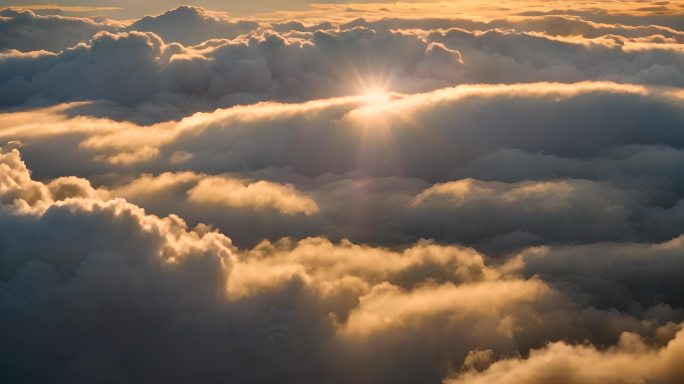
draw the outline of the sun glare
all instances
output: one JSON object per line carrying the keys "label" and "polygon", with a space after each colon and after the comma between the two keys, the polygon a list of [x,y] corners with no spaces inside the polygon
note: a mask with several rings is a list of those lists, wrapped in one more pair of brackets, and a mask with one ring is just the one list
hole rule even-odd
{"label": "sun glare", "polygon": [[390,94],[384,90],[379,88],[377,89],[371,89],[364,92],[363,96],[367,105],[374,106],[382,105],[386,104],[391,101]]}

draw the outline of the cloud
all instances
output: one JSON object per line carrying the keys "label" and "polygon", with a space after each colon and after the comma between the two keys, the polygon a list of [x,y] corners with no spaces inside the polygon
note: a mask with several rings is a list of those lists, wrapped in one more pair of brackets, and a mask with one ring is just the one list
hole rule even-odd
{"label": "cloud", "polygon": [[37,176],[53,178],[70,173],[101,180],[99,186],[161,215],[178,213],[192,223],[208,222],[229,233],[238,244],[251,246],[266,238],[324,236],[378,244],[410,244],[421,238],[467,244],[487,252],[505,252],[529,245],[610,241],[663,242],[681,234],[684,221],[680,192],[684,184],[677,167],[682,163],[680,97],[672,89],[608,83],[591,82],[574,84],[544,83],[488,86],[463,86],[414,95],[396,95],[381,104],[368,104],[366,97],[351,97],[287,104],[268,103],[236,107],[149,126],[87,117],[68,117],[75,104],[3,115],[0,137],[21,141],[26,158],[35,166]]}
{"label": "cloud", "polygon": [[[0,57],[0,322],[0,382],[46,382],[465,383],[678,382],[684,312],[681,253],[684,245],[684,146],[680,2],[627,1],[606,3],[496,3],[316,4],[305,13],[286,11],[240,18],[194,6],[181,6],[158,15],[126,20],[66,17],[77,10],[28,12],[13,8],[2,11],[0,27],[9,36]],[[130,5],[129,16],[154,4]],[[82,9],[81,16],[105,10]]]}
{"label": "cloud", "polygon": [[532,351],[528,359],[514,358],[497,361],[481,373],[472,370],[446,382],[450,384],[467,383],[528,383],[532,384],[553,383],[570,383],[581,382],[585,383],[626,382],[642,381],[652,383],[667,383],[676,382],[684,373],[677,361],[684,351],[684,333],[680,330],[666,346],[654,348],[645,344],[638,336],[628,333],[622,335],[619,346],[605,351],[598,350],[592,346],[575,346],[560,342],[551,344],[544,349]]}
{"label": "cloud", "polygon": [[18,8],[5,8],[0,11],[0,51],[13,49],[21,51],[36,51],[40,50],[53,51],[59,51],[75,45],[90,38],[100,31],[114,31],[117,26],[106,22],[97,22],[90,19],[57,15],[39,15],[30,10],[26,10]]}
{"label": "cloud", "polygon": [[[185,45],[195,45],[210,39],[232,39],[242,34],[248,33],[259,27],[259,23],[248,20],[233,20],[220,14],[211,14],[202,8],[189,6],[180,6],[157,16],[147,16],[129,25],[127,29],[133,31],[153,32],[161,37],[168,43],[175,42]],[[178,25],[183,25],[182,29],[178,29]]]}
{"label": "cloud", "polygon": [[[400,92],[426,91],[460,83],[512,83],[516,82],[605,80],[660,85],[682,84],[683,55],[670,44],[650,43],[646,41],[618,41],[613,36],[575,40],[555,38],[542,33],[495,29],[476,31],[457,29],[423,31],[380,28],[374,23],[358,22],[366,26],[279,34],[265,28],[249,33],[257,26],[252,22],[234,22],[197,8],[182,7],[157,17],[142,19],[128,28],[158,32],[162,38],[151,32],[98,33],[91,40],[57,54],[7,52],[0,60],[3,97],[0,101],[5,106],[76,100],[103,100],[114,104],[106,108],[90,109],[91,113],[147,123],[178,118],[192,112],[266,100],[298,101],[361,93],[365,85],[381,86]],[[209,40],[194,47],[186,47],[170,41],[180,40],[175,29],[163,26],[176,18],[191,18],[192,32],[182,33],[187,38],[197,35],[191,43],[196,44],[209,37],[232,37],[244,31],[244,36],[234,40]]]}
{"label": "cloud", "polygon": [[[599,8],[587,9],[558,8],[541,11],[526,11],[518,13],[523,16],[556,15],[563,15],[578,16],[584,19],[601,23],[622,24],[632,26],[657,25],[671,28],[681,30],[682,23],[680,18],[681,10],[681,3],[675,2],[671,2],[671,6],[661,10],[653,9],[649,10],[643,8],[643,4],[639,4],[639,2],[633,2],[631,8],[633,9],[624,9],[612,10]],[[640,6],[634,9],[634,5]]]}
{"label": "cloud", "polygon": [[[680,236],[671,240],[656,244],[621,244],[609,243],[560,247],[538,247],[525,250],[509,261],[511,268],[519,271],[527,276],[549,276],[556,282],[587,296],[586,298],[595,306],[637,310],[659,304],[666,304],[676,308],[682,308],[683,304],[679,296],[684,289],[679,278],[682,266],[679,259],[684,241]],[[600,259],[596,260],[598,254]]]}
{"label": "cloud", "polygon": [[[110,378],[136,382],[149,379],[179,382],[193,376],[212,383],[230,378],[261,381],[285,380],[303,382],[370,380],[376,382],[438,382],[462,364],[471,349],[490,348],[495,356],[508,356],[542,347],[549,338],[610,342],[626,329],[654,342],[667,337],[665,322],[651,316],[652,326],[639,321],[639,315],[583,308],[570,291],[565,292],[539,278],[526,279],[492,264],[473,249],[420,242],[401,251],[316,238],[299,241],[265,242],[250,250],[236,249],[227,237],[200,224],[191,230],[179,216],[157,217],[122,199],[108,199],[79,178],[58,179],[48,184],[32,180],[16,149],[0,157],[4,173],[0,214],[2,283],[1,290],[3,353],[11,357],[3,362],[2,378],[11,381],[77,380]],[[401,369],[384,369],[383,361]],[[39,188],[43,194],[26,193]],[[38,364],[44,369],[29,369]]]}
{"label": "cloud", "polygon": [[285,214],[303,213],[309,215],[318,211],[318,207],[314,201],[300,194],[290,185],[282,185],[266,181],[258,181],[251,183],[222,178],[205,178],[189,191],[189,200],[199,204],[216,204],[229,206],[258,208],[265,207],[272,207]]}
{"label": "cloud", "polygon": [[[135,32],[113,34],[100,31],[88,44],[79,45],[58,54],[36,53],[31,55],[9,52],[0,60],[0,88],[6,91],[0,102],[6,106],[39,100],[61,101],[98,99],[112,101],[118,106],[146,108],[151,104],[148,120],[156,121],[164,114],[166,119],[189,111],[269,99],[300,100],[339,94],[359,93],[362,79],[372,76],[386,76],[396,78],[397,89],[426,89],[438,84],[446,85],[460,65],[460,58],[457,52],[438,45],[430,45],[414,36],[391,33],[380,33],[359,29],[335,33],[317,32],[308,39],[288,39],[270,32],[241,41],[218,41],[194,48],[185,48],[178,44],[165,44],[156,34]],[[440,71],[431,74],[430,68],[440,67]]]}
{"label": "cloud", "polygon": [[[556,14],[529,16],[511,16],[499,17],[488,20],[480,20],[471,18],[451,17],[434,18],[426,17],[384,17],[376,19],[369,19],[359,18],[339,25],[343,28],[363,26],[375,30],[423,30],[427,31],[446,30],[454,28],[471,31],[508,30],[513,30],[517,32],[536,32],[544,36],[582,37],[588,39],[593,39],[601,37],[610,38],[620,38],[625,41],[637,41],[641,38],[651,38],[660,37],[662,43],[680,42],[684,36],[679,30],[657,24],[647,25],[625,25],[617,23],[599,23],[588,20],[582,17],[560,13]],[[287,24],[288,29],[304,31],[308,29],[303,25]],[[656,44],[660,40],[654,39]]]}
{"label": "cloud", "polygon": [[561,81],[572,82],[587,80],[608,80],[622,82],[669,85],[682,85],[682,57],[675,44],[671,45],[632,43],[620,39],[578,40],[553,38],[542,34],[509,31],[503,30],[469,31],[461,29],[448,30],[431,32],[426,39],[430,41],[437,41],[451,48],[458,47],[464,59],[461,81],[494,83],[499,82]]}
{"label": "cloud", "polygon": [[505,236],[519,233],[547,241],[574,241],[591,242],[599,240],[629,238],[633,237],[633,229],[628,227],[636,203],[629,193],[609,185],[582,180],[567,180],[552,182],[526,182],[510,184],[464,179],[435,185],[417,195],[412,202],[417,211],[407,225],[414,231],[437,238],[456,238],[467,243],[480,242],[493,236]]}
{"label": "cloud", "polygon": [[[155,177],[144,175],[136,179],[132,183],[119,188],[112,193],[134,199],[149,198],[156,199],[160,198],[160,193],[171,193],[183,187],[185,196],[188,202],[201,206],[220,206],[258,210],[263,209],[273,209],[280,213],[288,215],[301,214],[310,215],[319,211],[315,201],[298,191],[291,184],[281,184],[263,180],[244,180],[227,177],[200,175],[187,172],[174,174],[165,173]],[[166,196],[161,200],[169,200],[172,196]]]}

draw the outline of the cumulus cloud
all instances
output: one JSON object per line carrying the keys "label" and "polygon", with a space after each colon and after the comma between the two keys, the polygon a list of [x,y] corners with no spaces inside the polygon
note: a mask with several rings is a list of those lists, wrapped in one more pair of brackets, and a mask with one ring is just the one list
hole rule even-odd
{"label": "cumulus cloud", "polygon": [[[187,45],[195,45],[210,39],[232,39],[238,36],[252,31],[259,27],[259,23],[249,20],[240,20],[234,21],[220,13],[212,14],[201,8],[188,6],[181,6],[157,16],[147,16],[136,21],[128,26],[127,30],[153,32],[161,37],[167,42],[175,42]],[[180,24],[184,28],[177,28]]]}
{"label": "cumulus cloud", "polygon": [[463,80],[471,82],[500,82],[559,81],[572,82],[586,80],[610,80],[624,82],[669,85],[682,85],[682,56],[676,45],[644,44],[609,38],[596,40],[578,41],[558,39],[532,33],[502,30],[472,31],[460,29],[432,32],[428,35],[427,40],[440,42],[449,47],[458,47],[464,58]]}
{"label": "cumulus cloud", "polygon": [[[526,275],[553,276],[554,280],[581,293],[592,293],[585,298],[594,305],[602,307],[640,310],[658,304],[666,304],[680,309],[683,305],[679,296],[684,288],[679,277],[682,273],[681,256],[684,239],[680,236],[674,239],[656,244],[621,244],[609,243],[560,247],[536,247],[525,250],[510,260],[509,265],[512,270],[517,270]],[[598,254],[601,260],[595,261]]]}
{"label": "cumulus cloud", "polygon": [[[179,213],[192,223],[210,222],[228,233],[241,245],[254,245],[264,238],[326,236],[380,244],[409,244],[421,238],[468,244],[492,253],[535,244],[616,241],[665,241],[681,234],[684,222],[680,192],[684,185],[677,168],[683,161],[678,127],[682,124],[680,95],[670,89],[608,83],[464,86],[416,95],[396,95],[378,104],[361,97],[329,99],[298,104],[263,104],[231,108],[150,126],[85,117],[69,118],[70,105],[0,116],[5,126],[0,137],[23,141],[26,158],[37,166],[39,177],[57,177],[71,171],[80,176],[98,177],[103,187],[161,215]],[[50,150],[55,139],[68,151]]]}
{"label": "cumulus cloud", "polygon": [[0,11],[0,51],[12,49],[22,51],[37,51],[41,50],[52,51],[59,51],[75,45],[90,38],[100,31],[114,31],[117,27],[116,23],[98,22],[86,18],[72,17],[57,15],[39,15],[30,10],[25,10],[18,8],[6,8]]}
{"label": "cumulus cloud", "polygon": [[[363,22],[326,30],[279,34],[266,27],[255,30],[256,22],[226,20],[196,8],[182,7],[155,18],[142,19],[127,28],[133,32],[99,33],[86,42],[57,54],[7,52],[0,59],[3,97],[0,101],[5,107],[30,102],[98,99],[114,103],[112,107],[91,110],[92,113],[139,121],[146,123],[180,117],[189,112],[265,100],[299,101],[308,99],[362,93],[364,86],[385,87],[401,92],[423,91],[460,83],[511,83],[523,81],[567,81],[600,80],[667,85],[682,85],[683,56],[675,44],[661,44],[644,41],[618,41],[611,36],[576,40],[555,38],[542,33],[497,29],[474,31],[459,29],[417,31],[412,29],[393,29]],[[179,39],[174,19],[190,19],[191,32],[182,32],[186,39],[196,35],[193,41]],[[224,38],[207,41],[194,47],[185,47],[172,41],[196,44],[209,37]],[[675,34],[663,32],[663,38],[677,39]],[[226,40],[242,32],[246,33],[238,39]]]}
{"label": "cumulus cloud", "polygon": [[684,351],[683,338],[684,333],[680,331],[664,347],[654,348],[645,344],[638,336],[628,333],[622,335],[619,346],[602,352],[591,346],[574,346],[561,342],[552,344],[544,349],[532,351],[527,359],[515,358],[498,361],[481,373],[471,371],[445,382],[450,384],[467,383],[528,383],[532,384],[553,383],[602,383],[609,382],[624,383],[631,382],[668,383],[677,382],[684,374],[678,361]]}
{"label": "cumulus cloud", "polygon": [[[545,337],[529,325],[532,318],[541,323],[562,315],[582,325],[578,329],[559,322],[550,333],[592,338],[591,329],[610,327],[648,333],[648,329],[629,315],[583,312],[568,296],[538,279],[524,280],[487,265],[485,258],[471,249],[422,242],[401,252],[349,243],[334,244],[322,238],[297,242],[264,243],[247,252],[234,248],[227,237],[202,225],[190,230],[178,216],[159,218],[124,200],[100,198],[89,185],[74,178],[56,180],[48,185],[32,180],[16,149],[1,157],[2,166],[13,173],[12,182],[3,182],[3,204],[0,213],[2,264],[3,353],[11,357],[3,362],[3,378],[10,381],[75,380],[97,380],[107,377],[125,381],[156,380],[182,381],[191,376],[212,382],[231,378],[262,381],[370,380],[380,382],[438,381],[473,348],[481,346],[506,354],[543,344]],[[380,359],[396,364],[412,362],[410,371],[386,370],[375,364]],[[46,192],[38,198],[23,193],[34,187]],[[436,330],[447,331],[448,337],[437,337]],[[600,338],[618,337],[604,332]],[[44,369],[27,369],[39,363]],[[407,344],[426,348],[410,349]]]}
{"label": "cumulus cloud", "polygon": [[164,120],[190,111],[270,99],[301,100],[339,94],[353,94],[361,92],[362,79],[372,76],[386,76],[396,79],[397,90],[416,90],[448,85],[461,64],[459,52],[439,45],[431,45],[415,36],[393,33],[378,33],[364,28],[331,33],[319,31],[306,38],[286,38],[272,32],[235,41],[224,40],[210,41],[194,48],[186,48],[178,44],[166,44],[155,34],[136,31],[116,34],[100,32],[88,43],[79,45],[57,54],[47,53],[24,54],[13,52],[4,54],[0,60],[0,87],[5,95],[0,101],[4,106],[19,105],[29,101],[44,100],[56,101],[97,99],[111,101],[122,107],[144,107],[150,104],[147,121]]}
{"label": "cumulus cloud", "polygon": [[410,227],[414,231],[442,239],[453,238],[473,244],[495,236],[501,237],[494,241],[505,247],[507,239],[515,245],[516,237],[523,237],[523,245],[525,240],[535,242],[542,238],[546,241],[578,241],[591,242],[599,240],[629,238],[634,237],[628,223],[636,205],[629,193],[606,184],[580,180],[566,180],[558,182],[526,182],[511,184],[466,179],[432,186],[415,197],[412,202],[417,211]]}
{"label": "cumulus cloud", "polygon": [[[173,193],[173,190],[184,189],[187,200],[191,203],[199,205],[209,205],[253,209],[273,209],[283,214],[292,215],[300,213],[310,215],[319,211],[315,201],[296,190],[291,184],[281,184],[263,180],[243,180],[227,177],[200,175],[187,172],[175,174],[167,173],[154,177],[145,174],[131,183],[117,189],[114,193],[133,199],[146,197],[156,199],[160,197],[158,193]],[[163,200],[170,200],[170,196],[166,196]]]}
{"label": "cumulus cloud", "polygon": [[259,181],[251,183],[222,178],[205,178],[199,182],[197,186],[190,190],[188,197],[190,201],[200,204],[213,204],[230,206],[259,208],[264,207],[271,207],[285,214],[303,213],[309,215],[316,212],[318,208],[314,201],[300,194],[290,185],[281,185],[266,181]]}

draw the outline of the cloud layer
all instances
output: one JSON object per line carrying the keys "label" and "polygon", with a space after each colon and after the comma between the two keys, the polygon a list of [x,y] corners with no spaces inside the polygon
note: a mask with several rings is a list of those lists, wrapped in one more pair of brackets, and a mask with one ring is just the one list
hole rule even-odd
{"label": "cloud layer", "polygon": [[[681,316],[667,305],[623,312],[582,307],[582,294],[601,293],[587,285],[578,291],[553,286],[554,276],[525,278],[516,271],[521,267],[538,268],[540,263],[557,264],[554,257],[533,251],[536,261],[529,262],[526,252],[512,262],[514,266],[490,266],[486,258],[472,249],[421,242],[399,251],[315,238],[299,241],[264,242],[248,252],[236,249],[225,236],[202,225],[190,230],[178,216],[156,217],[121,199],[106,200],[83,179],[57,179],[46,185],[32,180],[16,149],[2,155],[2,208],[0,215],[3,284],[0,305],[3,310],[3,354],[11,357],[3,362],[4,381],[84,381],[108,378],[121,383],[154,380],[181,382],[191,377],[212,383],[228,379],[269,382],[283,379],[304,382],[323,380],[389,382],[436,381],[473,360],[473,351],[487,349],[487,359],[542,347],[548,338],[579,341],[588,340],[601,345],[619,340],[631,350],[601,353],[589,347],[569,347],[560,343],[532,353],[528,361],[497,361],[480,376],[466,371],[464,378],[476,375],[481,381],[498,374],[501,365],[514,366],[513,377],[521,377],[545,355],[570,350],[551,364],[564,364],[565,359],[586,359],[594,353],[609,366],[630,359],[649,359],[656,365],[638,373],[644,377],[677,377],[677,366],[671,363],[680,342],[672,319]],[[681,247],[680,240],[641,251],[643,256],[661,258],[657,250]],[[658,353],[640,343],[637,332],[655,343],[671,343]],[[672,292],[673,286],[662,280],[653,294]],[[381,361],[404,365],[405,369],[384,368]],[[546,362],[535,375],[553,369]],[[269,370],[257,369],[267,363]]]}
{"label": "cloud layer", "polygon": [[[380,244],[409,244],[421,238],[468,244],[493,253],[527,245],[613,241],[666,241],[681,234],[684,227],[681,198],[683,183],[677,169],[682,160],[680,126],[684,123],[681,96],[675,89],[608,83],[587,82],[574,84],[544,83],[487,86],[463,86],[414,95],[397,95],[379,103],[360,96],[293,104],[262,104],[231,108],[148,126],[88,117],[68,117],[83,105],[65,105],[0,116],[6,128],[1,137],[22,142],[27,160],[37,163],[39,176],[55,177],[71,173],[98,181],[111,195],[125,198],[164,216],[176,212],[193,223],[208,222],[219,226],[241,244],[251,246],[266,238],[319,236]],[[50,144],[57,140],[63,143],[58,151]]]}
{"label": "cloud layer", "polygon": [[[363,92],[364,88],[387,87],[400,92],[424,91],[461,83],[498,83],[601,80],[658,85],[683,85],[684,57],[679,46],[683,34],[670,27],[597,23],[571,15],[522,16],[481,21],[441,18],[385,18],[369,20],[360,18],[345,22],[313,22],[237,19],[198,8],[184,6],[154,17],[146,17],[127,25],[110,21],[99,22],[53,15],[43,16],[10,8],[3,11],[8,36],[17,36],[4,44],[7,51],[0,56],[1,105],[12,106],[23,104],[95,99],[113,102],[118,108],[97,109],[91,113],[146,123],[177,118],[192,112],[268,100],[298,101]],[[35,31],[47,34],[52,38],[39,38]],[[28,52],[43,48],[54,52]],[[80,40],[82,45],[69,47]]]}

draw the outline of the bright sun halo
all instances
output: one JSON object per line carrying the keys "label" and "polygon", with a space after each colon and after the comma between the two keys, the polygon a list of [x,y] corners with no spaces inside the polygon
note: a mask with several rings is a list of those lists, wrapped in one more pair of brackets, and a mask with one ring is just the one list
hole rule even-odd
{"label": "bright sun halo", "polygon": [[380,105],[388,103],[390,100],[390,94],[384,90],[380,89],[373,89],[369,90],[366,90],[363,95],[365,100],[367,104],[372,105]]}

